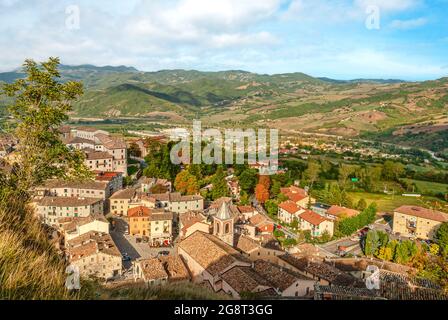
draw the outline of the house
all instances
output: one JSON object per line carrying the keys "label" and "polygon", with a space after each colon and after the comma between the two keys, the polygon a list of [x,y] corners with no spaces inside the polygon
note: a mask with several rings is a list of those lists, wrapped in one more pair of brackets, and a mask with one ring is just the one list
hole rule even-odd
{"label": "house", "polygon": [[95,277],[106,280],[119,276],[122,272],[122,257],[118,249],[109,234],[99,232],[92,231],[67,241],[66,244],[66,256],[69,263],[78,267],[81,276],[91,277]]}
{"label": "house", "polygon": [[332,205],[326,212],[324,215],[326,217],[333,220],[336,220],[348,217],[353,217],[359,214],[361,212],[360,211],[336,205]]}
{"label": "house", "polygon": [[235,248],[244,256],[253,261],[260,259],[277,263],[278,259],[277,256],[282,255],[285,253],[280,247],[277,242],[277,246],[272,242],[266,242],[258,241],[245,235],[238,235],[235,240]]}
{"label": "house", "polygon": [[240,193],[241,189],[238,181],[237,180],[229,179],[227,181],[227,185],[231,193],[233,198],[235,199],[239,199],[240,195]]}
{"label": "house", "polygon": [[334,230],[334,223],[332,220],[325,218],[318,214],[310,210],[306,210],[299,215],[299,228],[302,230],[308,230],[311,232],[311,236],[316,237],[321,237],[326,231],[330,237],[333,236]]}
{"label": "house", "polygon": [[75,197],[46,197],[33,201],[36,209],[36,213],[42,220],[46,224],[53,225],[57,225],[59,218],[66,217],[87,217],[90,215],[101,215],[104,213],[103,200],[97,198]]}
{"label": "house", "polygon": [[179,237],[183,238],[187,237],[196,231],[201,231],[205,233],[210,233],[211,226],[207,219],[201,212],[197,211],[190,211],[179,215]]}
{"label": "house", "polygon": [[311,198],[306,190],[295,186],[289,186],[291,187],[281,188],[280,193],[286,196],[291,201],[295,203],[299,206],[305,208],[307,208],[310,203],[314,203],[315,199]]}
{"label": "house", "polygon": [[105,200],[111,195],[111,189],[108,182],[86,181],[71,181],[59,180],[55,179],[46,181],[42,186],[36,187],[35,191],[38,196],[68,197],[84,197],[97,198]]}
{"label": "house", "polygon": [[222,291],[230,295],[234,298],[238,299],[242,298],[242,295],[249,293],[261,296],[270,296],[277,295],[275,291],[272,287],[271,283],[265,279],[260,275],[251,267],[235,266],[222,274],[221,277],[222,281],[221,282]]}
{"label": "house", "polygon": [[246,205],[244,206],[237,206],[239,213],[243,216],[245,220],[248,220],[258,213],[258,212],[255,208],[251,206]]}
{"label": "house", "polygon": [[[94,141],[96,133],[97,134],[108,134],[108,132],[91,127],[83,126],[84,127],[70,128],[70,137],[77,137],[85,139],[92,141]],[[67,129],[64,130],[67,131]]]}
{"label": "house", "polygon": [[331,206],[323,203],[317,202],[313,204],[310,207],[311,210],[323,216],[325,216],[328,210]]}
{"label": "house", "polygon": [[204,198],[199,195],[182,195],[177,192],[172,193],[168,191],[167,193],[157,194],[152,194],[151,196],[156,199],[157,203],[162,207],[174,213],[184,213],[193,210],[199,211],[204,209]]}
{"label": "house", "polygon": [[123,189],[123,174],[119,172],[113,172],[95,171],[95,181],[100,182],[107,182],[108,184],[108,188],[111,195],[118,191]]}
{"label": "house", "polygon": [[151,189],[155,186],[159,186],[166,190],[166,192],[171,192],[172,190],[172,185],[170,181],[166,179],[144,177],[141,181],[141,191],[145,193],[151,193]]}
{"label": "house", "polygon": [[404,236],[413,237],[426,240],[433,240],[436,233],[441,224],[448,221],[448,214],[443,212],[416,206],[404,205],[394,210],[393,219],[393,232],[398,233]]}
{"label": "house", "polygon": [[313,279],[322,285],[358,286],[363,286],[364,284],[362,281],[326,263],[320,258],[296,255],[287,254],[279,256],[279,266],[280,266],[299,273],[305,276]]}
{"label": "house", "polygon": [[251,261],[242,255],[234,248],[213,235],[199,231],[195,232],[179,242],[178,247],[178,254],[183,258],[191,273],[193,281],[200,283],[204,282],[209,284],[215,292],[219,291],[223,289],[223,284],[221,278],[222,274],[236,266],[247,267],[251,267]]}
{"label": "house", "polygon": [[280,296],[285,297],[300,297],[309,296],[313,290],[315,281],[311,278],[306,277],[296,272],[286,269],[284,269],[277,265],[264,260],[256,260],[254,263],[253,268],[261,277],[269,282],[273,288],[277,290]]}
{"label": "house", "polygon": [[264,215],[260,214],[256,214],[249,218],[249,225],[254,226],[255,228],[255,235],[264,234],[271,234],[275,231],[275,226],[273,222],[267,219]]}
{"label": "house", "polygon": [[86,157],[85,164],[92,170],[111,172],[119,172],[126,176],[127,174],[127,146],[123,139],[111,136],[108,132],[91,127],[79,127],[75,128],[71,128],[69,133],[67,128],[62,130],[61,135],[64,137],[63,140],[66,145],[84,151]]}
{"label": "house", "polygon": [[141,279],[146,283],[150,285],[161,285],[168,282],[189,281],[190,279],[190,275],[188,270],[181,257],[177,255],[173,256],[169,256],[146,259],[140,259],[133,262],[133,276],[135,281]]}
{"label": "house", "polygon": [[295,220],[293,219],[299,220],[299,215],[305,211],[306,210],[299,206],[293,201],[289,200],[283,202],[278,205],[278,219],[282,221],[289,224],[293,222]]}
{"label": "house", "polygon": [[90,215],[86,217],[68,217],[58,218],[58,224],[59,228],[64,236],[65,241],[68,241],[87,233],[92,231],[102,233],[109,233],[109,227],[110,225],[103,215]]}
{"label": "house", "polygon": [[87,167],[92,171],[105,171],[107,172],[114,171],[113,166],[113,156],[107,152],[103,151],[97,151],[89,149],[89,150],[85,152],[85,158],[84,162]]}
{"label": "house", "polygon": [[136,190],[132,188],[127,188],[129,189],[124,189],[117,192],[113,194],[110,198],[110,210],[112,214],[118,215],[120,216],[127,215],[130,203],[135,199],[136,194]]}
{"label": "house", "polygon": [[151,245],[156,245],[169,244],[172,239],[172,229],[173,213],[162,209],[152,209],[142,206],[137,206],[139,207],[130,208],[127,214],[130,234],[139,236],[148,237],[149,241]]}

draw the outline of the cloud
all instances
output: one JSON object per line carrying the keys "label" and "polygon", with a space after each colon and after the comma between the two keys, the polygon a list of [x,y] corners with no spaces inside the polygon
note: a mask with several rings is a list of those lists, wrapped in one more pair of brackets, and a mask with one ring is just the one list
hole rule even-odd
{"label": "cloud", "polygon": [[405,11],[416,7],[421,4],[422,0],[355,0],[354,2],[356,7],[362,8],[366,8],[369,6],[378,6],[381,11],[392,12],[396,12]]}
{"label": "cloud", "polygon": [[426,25],[428,21],[427,20],[427,19],[422,17],[420,18],[413,19],[407,20],[394,20],[390,23],[390,27],[397,29],[405,30],[417,28]]}

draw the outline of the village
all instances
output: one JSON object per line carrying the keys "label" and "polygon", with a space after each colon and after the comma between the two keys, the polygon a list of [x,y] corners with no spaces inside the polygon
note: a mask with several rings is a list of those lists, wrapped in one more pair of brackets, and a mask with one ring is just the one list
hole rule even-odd
{"label": "village", "polygon": [[[430,243],[435,239],[437,229],[448,220],[448,213],[412,205],[405,205],[395,208],[392,213],[393,219],[389,224],[380,216],[368,212],[370,207],[363,210],[319,202],[310,195],[308,188],[301,188],[298,183],[280,188],[278,208],[275,217],[267,212],[265,206],[255,198],[243,205],[240,200],[241,188],[232,170],[225,171],[228,195],[210,200],[199,194],[185,194],[176,190],[170,180],[134,173],[132,179],[128,179],[128,161],[145,158],[147,153],[146,140],[126,140],[93,127],[73,127],[65,126],[60,129],[61,139],[67,146],[85,153],[85,164],[94,176],[88,181],[50,180],[32,190],[32,202],[36,215],[46,227],[48,236],[70,266],[74,266],[82,277],[97,279],[106,285],[115,287],[158,286],[174,282],[194,282],[211,291],[237,299],[251,298],[336,300],[343,299],[447,299],[447,295],[438,284],[417,276],[409,266],[364,254],[362,244],[369,232],[383,232],[396,241],[415,238]],[[368,224],[358,224],[351,234],[335,239],[336,227],[343,219],[361,217],[369,214]],[[2,155],[5,164],[14,157],[14,141],[9,141],[8,152]],[[380,281],[375,288],[367,288],[366,283],[374,274]],[[130,148],[140,147],[140,157],[129,157]],[[309,242],[300,237],[303,231],[307,233]],[[208,185],[206,191],[213,190],[213,185]],[[327,241],[314,241],[327,236]]]}

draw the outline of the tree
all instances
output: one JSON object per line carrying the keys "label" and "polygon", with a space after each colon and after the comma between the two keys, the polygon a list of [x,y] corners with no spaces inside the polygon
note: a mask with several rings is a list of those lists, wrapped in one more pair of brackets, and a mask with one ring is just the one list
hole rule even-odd
{"label": "tree", "polygon": [[249,194],[252,194],[254,190],[255,186],[257,182],[257,171],[253,169],[247,169],[242,172],[238,178],[241,189],[243,191]]}
{"label": "tree", "polygon": [[270,192],[270,193],[272,197],[276,197],[280,192],[281,190],[281,186],[282,186],[280,182],[278,181],[274,181],[271,187]]}
{"label": "tree", "polygon": [[256,188],[255,189],[255,196],[259,203],[263,204],[264,203],[269,199],[269,192],[263,184],[257,184]]}
{"label": "tree", "polygon": [[339,172],[338,179],[339,183],[343,189],[346,188],[350,175],[354,173],[355,169],[355,167],[351,165],[341,164],[341,166],[339,168]]}
{"label": "tree", "polygon": [[258,183],[264,186],[266,190],[268,190],[270,189],[271,181],[270,176],[266,175],[260,175],[259,177],[259,181]]}
{"label": "tree", "polygon": [[272,216],[276,216],[278,213],[278,205],[276,201],[272,200],[267,200],[265,203],[265,208],[269,215]]}
{"label": "tree", "polygon": [[312,189],[313,185],[317,180],[319,178],[319,174],[321,170],[321,166],[316,162],[310,161],[307,168],[303,173],[303,178],[309,182],[310,184],[310,189]]}
{"label": "tree", "polygon": [[249,205],[250,203],[249,197],[247,193],[243,192],[241,192],[240,195],[240,202],[239,200],[240,205]]}
{"label": "tree", "polygon": [[129,147],[128,152],[128,153],[130,156],[139,157],[141,156],[141,151],[138,145],[134,142],[132,142]]}
{"label": "tree", "polygon": [[388,160],[384,162],[382,170],[382,175],[385,180],[396,181],[400,180],[399,179],[403,174],[405,170],[404,165],[398,162]]}
{"label": "tree", "polygon": [[367,203],[364,198],[362,198],[358,201],[357,208],[358,210],[362,211],[366,209],[367,205]]}
{"label": "tree", "polygon": [[17,148],[16,169],[14,173],[16,177],[16,189],[26,191],[50,178],[90,178],[90,173],[84,164],[84,157],[82,153],[76,150],[72,150],[61,141],[59,128],[68,118],[68,114],[72,109],[72,104],[83,92],[82,83],[70,81],[64,83],[60,82],[60,74],[58,70],[59,58],[50,58],[39,65],[32,60],[26,60],[23,66],[26,77],[9,84],[3,84],[1,92],[13,101],[8,108],[16,126],[13,133],[19,142]]}
{"label": "tree", "polygon": [[448,246],[448,222],[444,222],[438,229],[436,233],[435,238],[440,247],[443,248]]}
{"label": "tree", "polygon": [[212,181],[213,187],[211,191],[211,196],[213,200],[215,200],[221,197],[229,196],[229,192],[227,184],[225,178],[225,174],[223,169],[222,166],[219,166],[215,174],[212,178]]}
{"label": "tree", "polygon": [[174,185],[177,191],[183,194],[189,195],[193,195],[198,193],[199,191],[199,184],[195,176],[191,174],[188,170],[183,170],[176,176],[175,180]]}

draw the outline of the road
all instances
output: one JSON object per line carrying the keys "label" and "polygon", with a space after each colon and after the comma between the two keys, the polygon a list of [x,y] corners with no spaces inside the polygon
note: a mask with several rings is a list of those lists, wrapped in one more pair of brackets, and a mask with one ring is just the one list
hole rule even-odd
{"label": "road", "polygon": [[250,199],[250,200],[252,204],[257,210],[259,212],[263,215],[271,222],[277,227],[283,231],[289,238],[292,238],[297,240],[299,237],[298,235],[290,230],[286,227],[281,225],[269,216],[264,208],[258,202],[254,196],[252,195]]}
{"label": "road", "polygon": [[170,247],[159,247],[161,248],[150,247],[148,243],[141,242],[137,244],[136,237],[129,235],[124,234],[127,227],[127,222],[122,218],[114,217],[115,224],[115,228],[112,229],[110,233],[111,236],[119,250],[122,255],[126,255],[130,257],[131,261],[124,261],[123,265],[125,269],[130,269],[134,260],[141,258],[147,259],[148,258],[156,257],[160,251],[168,251],[171,255],[175,254],[177,249],[176,246]]}

